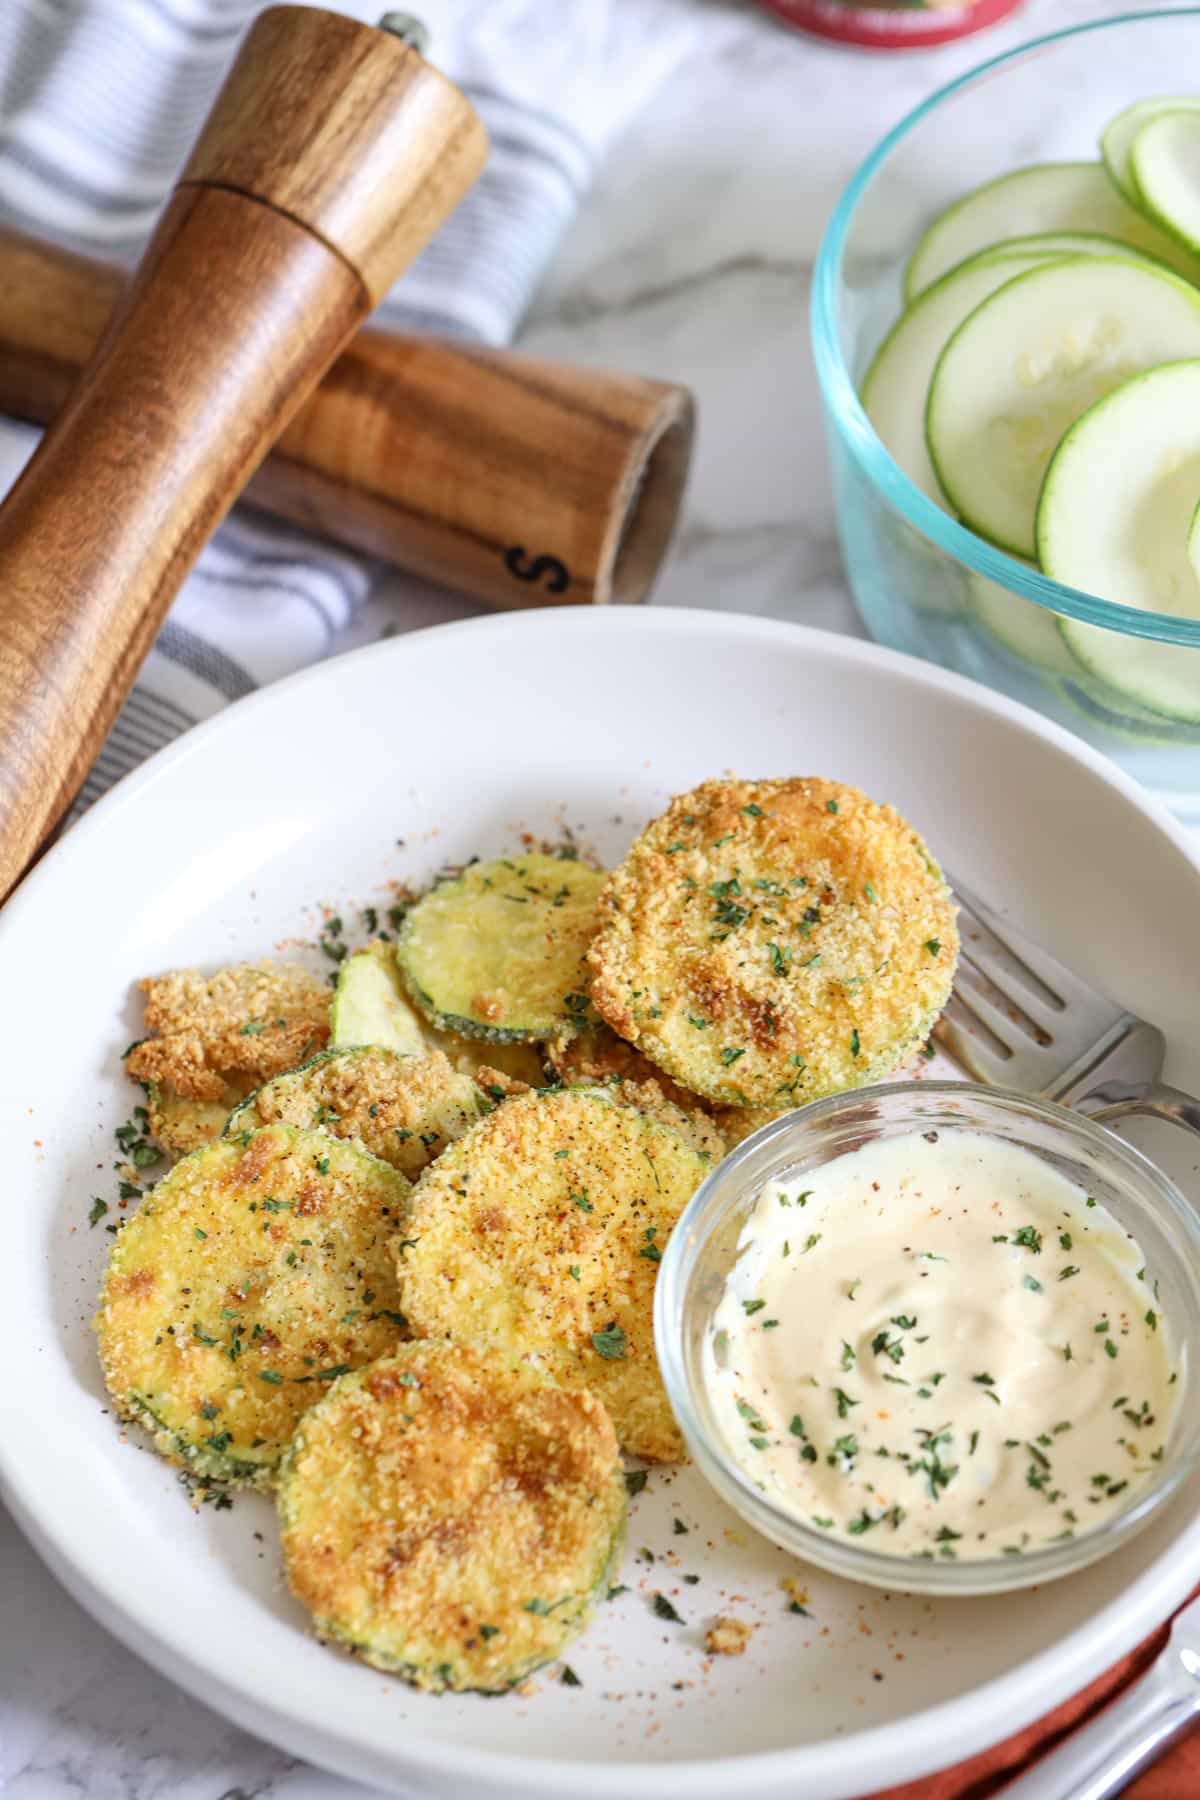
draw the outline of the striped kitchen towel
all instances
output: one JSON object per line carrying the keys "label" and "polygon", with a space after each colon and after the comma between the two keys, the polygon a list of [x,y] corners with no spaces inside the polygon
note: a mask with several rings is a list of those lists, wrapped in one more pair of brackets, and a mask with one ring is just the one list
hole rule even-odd
{"label": "striped kitchen towel", "polygon": [[[430,59],[468,93],[489,130],[492,155],[477,186],[381,307],[379,318],[400,328],[498,343],[512,336],[607,144],[670,71],[695,26],[690,0],[419,0],[416,10],[430,31]],[[0,220],[110,259],[135,263],[243,33],[263,0],[0,0]],[[233,515],[200,557],[80,797],[85,806],[137,763],[200,719],[262,684],[329,653],[367,594],[372,568],[339,550],[247,511]],[[32,428],[0,418],[0,492],[5,492],[38,440]],[[324,0],[364,22],[379,18],[384,0]]]}

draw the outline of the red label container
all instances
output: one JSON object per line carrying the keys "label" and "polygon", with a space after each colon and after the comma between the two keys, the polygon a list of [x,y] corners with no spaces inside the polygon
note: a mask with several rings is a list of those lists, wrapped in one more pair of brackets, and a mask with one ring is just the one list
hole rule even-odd
{"label": "red label container", "polygon": [[920,0],[884,0],[875,4],[859,4],[857,0],[759,0],[762,5],[782,19],[803,30],[844,43],[873,48],[894,49],[928,47],[963,37],[994,23],[1017,10],[1022,0],[967,0],[960,4],[922,4]]}

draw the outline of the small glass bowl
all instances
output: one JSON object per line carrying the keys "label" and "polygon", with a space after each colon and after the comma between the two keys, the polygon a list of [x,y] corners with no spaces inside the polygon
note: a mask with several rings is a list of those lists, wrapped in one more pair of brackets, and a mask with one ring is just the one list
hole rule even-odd
{"label": "small glass bowl", "polygon": [[[992,59],[941,89],[893,128],[854,175],[826,229],[814,275],[810,326],[830,449],[837,518],[848,577],[867,628],[877,640],[975,677],[1041,710],[1114,757],[1139,779],[1160,790],[1182,816],[1200,818],[1200,618],[1144,611],[1064,586],[986,543],[916,488],[884,449],[859,401],[857,388],[889,326],[900,313],[902,268],[924,229],[943,208],[986,180],[1035,162],[1097,158],[1100,128],[1135,98],[1179,92],[1180,74],[1200,61],[1200,7],[1120,15],[1059,31]],[[1159,716],[1082,666],[1057,628],[1056,614],[1084,621],[1130,640],[1146,638],[1171,646],[1196,695],[1190,718]]]}
{"label": "small glass bowl", "polygon": [[[1004,1090],[958,1082],[912,1082],[843,1093],[775,1120],[741,1143],[703,1182],[671,1233],[659,1270],[655,1306],[656,1348],[667,1394],[696,1464],[721,1497],[762,1534],[806,1561],[848,1578],[895,1591],[966,1596],[1015,1590],[1071,1574],[1128,1542],[1175,1493],[1200,1459],[1200,1406],[1196,1405],[1196,1358],[1200,1344],[1200,1217],[1171,1182],[1141,1153],[1090,1120],[1056,1105]],[[737,1252],[739,1237],[764,1185],[774,1179],[793,1180],[870,1141],[931,1129],[976,1131],[1026,1147],[1097,1199],[1139,1244],[1178,1368],[1178,1397],[1171,1429],[1157,1472],[1134,1490],[1125,1509],[1075,1537],[1013,1558],[1002,1556],[942,1562],[892,1555],[817,1530],[771,1501],[730,1455],[704,1385],[702,1347]]]}

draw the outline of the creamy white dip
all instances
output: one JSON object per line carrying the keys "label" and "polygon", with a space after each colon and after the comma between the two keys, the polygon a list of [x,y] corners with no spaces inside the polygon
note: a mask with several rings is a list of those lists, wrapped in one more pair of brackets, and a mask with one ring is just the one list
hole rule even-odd
{"label": "creamy white dip", "polygon": [[1030,1151],[980,1133],[956,1129],[899,1136],[866,1144],[796,1181],[767,1184],[746,1224],[704,1346],[705,1378],[729,1453],[771,1500],[805,1522],[890,1554],[953,1559],[1019,1554],[1089,1530],[1125,1506],[1162,1457],[1175,1401],[1171,1340],[1136,1243],[1095,1200]]}

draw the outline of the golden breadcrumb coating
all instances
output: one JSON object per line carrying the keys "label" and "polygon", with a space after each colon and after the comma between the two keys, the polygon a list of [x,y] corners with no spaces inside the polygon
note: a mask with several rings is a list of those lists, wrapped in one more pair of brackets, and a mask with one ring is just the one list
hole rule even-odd
{"label": "golden breadcrumb coating", "polygon": [[688,1112],[708,1107],[708,1102],[690,1090],[673,1081],[636,1047],[618,1036],[609,1026],[600,1021],[593,1021],[578,1031],[564,1033],[549,1041],[545,1047],[547,1062],[563,1083],[604,1083],[612,1081],[657,1082],[666,1097]]}
{"label": "golden breadcrumb coating", "polygon": [[224,1140],[185,1157],[146,1197],[115,1239],[96,1321],[102,1370],[119,1414],[146,1423],[161,1454],[215,1480],[267,1486],[298,1418],[331,1379],[394,1348],[402,1334],[390,1240],[410,1187],[402,1175],[371,1156],[324,1133],[273,1126],[242,1140]]}
{"label": "golden breadcrumb coating", "polygon": [[227,1078],[220,1099],[198,1100],[180,1095],[168,1083],[146,1082],[147,1133],[157,1144],[174,1155],[184,1155],[218,1139],[222,1134],[230,1114],[253,1090],[255,1084],[252,1076],[238,1075]]}
{"label": "golden breadcrumb coating", "polygon": [[261,1081],[297,1065],[325,1045],[329,1035],[330,990],[326,983],[297,964],[231,965],[208,977],[193,969],[142,980],[139,985],[145,995],[145,1024],[151,1036],[131,1048],[126,1059],[127,1072],[136,1080],[162,1083],[184,1098],[223,1102],[229,1075],[243,1072]]}
{"label": "golden breadcrumb coating", "polygon": [[457,1071],[483,1078],[483,1086],[498,1073],[508,1080],[526,1087],[539,1087],[545,1084],[547,1073],[542,1054],[543,1045],[532,1043],[494,1043],[439,1029],[423,1020],[423,1028],[429,1041],[445,1053]]}
{"label": "golden breadcrumb coating", "polygon": [[401,1306],[417,1336],[474,1339],[512,1357],[527,1356],[566,1385],[586,1385],[606,1403],[624,1448],[653,1460],[678,1459],[683,1446],[659,1376],[653,1340],[653,1296],[658,1263],[674,1222],[713,1163],[673,1129],[621,1102],[610,1090],[573,1088],[511,1098],[445,1152],[415,1186],[397,1242]]}
{"label": "golden breadcrumb coating", "polygon": [[705,1649],[711,1654],[718,1654],[726,1656],[739,1656],[744,1653],[754,1632],[755,1626],[730,1616],[718,1616],[707,1627],[704,1640]]}
{"label": "golden breadcrumb coating", "polygon": [[527,1367],[459,1345],[416,1342],[338,1382],[303,1419],[280,1475],[279,1512],[287,1580],[321,1635],[344,1643],[376,1667],[401,1674],[423,1689],[505,1691],[560,1653],[605,1593],[622,1538],[626,1496],[615,1433],[603,1405],[588,1392],[564,1390]]}
{"label": "golden breadcrumb coating", "polygon": [[413,1179],[452,1141],[460,1136],[488,1110],[489,1101],[470,1076],[458,1073],[439,1050],[420,1057],[401,1056],[386,1048],[370,1046],[323,1052],[296,1070],[276,1077],[258,1090],[228,1121],[229,1134],[273,1123],[321,1128],[337,1137],[357,1143]]}
{"label": "golden breadcrumb coating", "polygon": [[925,1035],[950,994],[958,945],[953,906],[944,879],[916,831],[893,809],[843,785],[819,777],[760,781],[714,780],[678,797],[640,835],[600,896],[600,929],[589,951],[593,1004],[606,1022],[676,1080],[720,1105],[762,1107],[792,1105],[884,1078]]}

